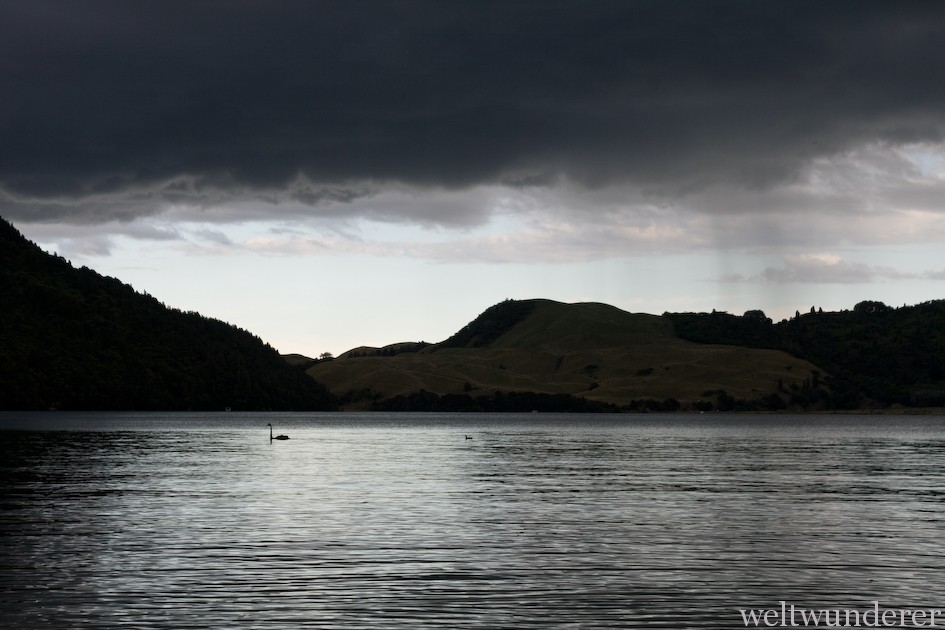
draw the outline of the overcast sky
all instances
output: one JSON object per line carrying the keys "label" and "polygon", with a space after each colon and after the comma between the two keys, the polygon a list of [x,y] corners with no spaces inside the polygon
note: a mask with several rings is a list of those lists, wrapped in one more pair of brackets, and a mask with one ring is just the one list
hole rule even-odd
{"label": "overcast sky", "polygon": [[0,214],[47,250],[122,280],[174,307],[198,311],[250,330],[281,351],[312,355],[409,340],[441,341],[493,303],[509,297],[605,302],[633,312],[764,310],[776,320],[813,307],[837,311],[869,298],[896,306],[945,297],[945,3],[929,1],[532,1],[88,1],[4,0],[0,13]]}

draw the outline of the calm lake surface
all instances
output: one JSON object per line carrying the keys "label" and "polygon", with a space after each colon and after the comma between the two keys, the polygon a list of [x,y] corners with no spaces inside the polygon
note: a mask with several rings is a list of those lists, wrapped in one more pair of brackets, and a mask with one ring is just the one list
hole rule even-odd
{"label": "calm lake surface", "polygon": [[[945,418],[924,416],[345,414],[2,413],[0,419],[0,622],[3,627],[270,628],[732,628],[745,627],[738,609],[779,607],[781,599],[799,606],[869,609],[875,599],[883,608],[945,608]],[[292,439],[269,443],[268,421]]]}

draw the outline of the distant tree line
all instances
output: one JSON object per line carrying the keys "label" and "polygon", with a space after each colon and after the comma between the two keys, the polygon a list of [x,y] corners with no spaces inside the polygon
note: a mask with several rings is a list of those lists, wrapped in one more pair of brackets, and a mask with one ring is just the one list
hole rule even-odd
{"label": "distant tree line", "polygon": [[819,386],[815,389],[808,380],[805,384],[791,387],[783,396],[773,392],[756,399],[736,399],[724,390],[706,391],[701,399],[684,405],[674,398],[663,399],[633,399],[623,406],[569,395],[526,392],[496,392],[491,395],[446,394],[440,395],[426,390],[385,398],[371,390],[352,391],[341,398],[341,403],[369,400],[374,411],[421,412],[524,412],[615,413],[623,412],[638,413],[694,411],[711,412],[719,411],[730,412],[767,412],[784,410],[792,406],[806,408],[823,403],[830,395],[829,391]]}
{"label": "distant tree line", "polygon": [[377,401],[373,404],[373,409],[379,411],[448,412],[562,412],[579,413],[620,411],[619,406],[564,394],[554,394],[527,392],[505,392],[497,391],[491,395],[481,395],[473,397],[467,394],[449,394],[441,395],[423,390],[405,395],[400,395]]}
{"label": "distant tree line", "polygon": [[822,408],[852,409],[869,402],[881,405],[932,406],[945,402],[945,301],[939,300],[895,309],[877,301],[861,301],[851,311],[827,312],[815,309],[775,324],[760,311],[749,311],[741,316],[720,312],[704,313],[667,313],[679,337],[696,342],[734,345],[781,350],[816,364],[828,373],[820,382],[810,383],[796,392],[786,392],[796,404]]}

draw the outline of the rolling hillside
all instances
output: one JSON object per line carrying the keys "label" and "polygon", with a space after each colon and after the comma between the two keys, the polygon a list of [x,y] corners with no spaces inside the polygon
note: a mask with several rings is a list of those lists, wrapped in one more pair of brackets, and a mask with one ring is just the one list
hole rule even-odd
{"label": "rolling hillside", "polygon": [[894,309],[869,300],[839,313],[809,312],[775,324],[759,310],[739,316],[723,313],[634,314],[598,303],[564,304],[548,300],[508,300],[491,307],[441,343],[405,342],[379,348],[357,347],[334,359],[280,354],[249,332],[199,314],[171,309],[129,286],[44,252],[0,219],[0,409],[104,409],[200,410],[231,409],[471,410],[494,411],[542,409],[560,411],[858,409],[890,406],[943,408],[945,396],[945,300]]}
{"label": "rolling hillside", "polygon": [[346,409],[371,409],[378,401],[423,391],[436,394],[468,397],[495,396],[496,392],[531,392],[543,394],[562,394],[625,407],[634,401],[675,399],[685,408],[718,403],[721,389],[723,399],[757,400],[781,393],[786,400],[791,387],[802,388],[818,370],[815,365],[775,350],[695,343],[678,338],[669,318],[631,313],[601,303],[564,304],[547,300],[508,301],[495,305],[444,342],[413,351],[384,356],[383,349],[363,350],[312,366],[307,373],[344,399]]}

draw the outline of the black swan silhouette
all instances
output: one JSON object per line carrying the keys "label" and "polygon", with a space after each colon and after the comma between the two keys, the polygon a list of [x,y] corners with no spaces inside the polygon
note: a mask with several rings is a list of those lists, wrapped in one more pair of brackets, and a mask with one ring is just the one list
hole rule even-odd
{"label": "black swan silhouette", "polygon": [[273,436],[273,429],[271,423],[266,424],[270,429],[270,441],[274,440],[287,440],[290,438],[286,435],[283,435]]}

